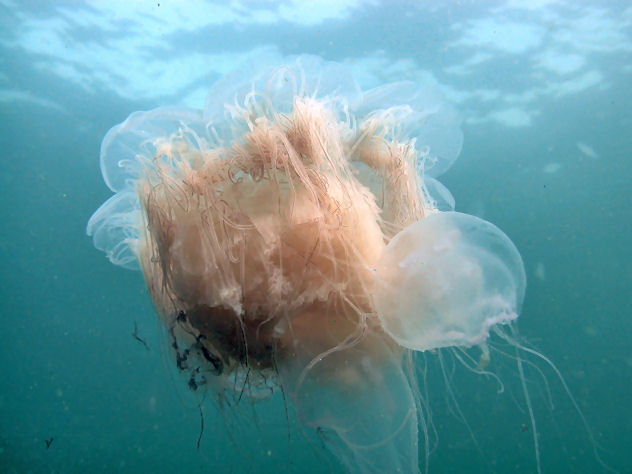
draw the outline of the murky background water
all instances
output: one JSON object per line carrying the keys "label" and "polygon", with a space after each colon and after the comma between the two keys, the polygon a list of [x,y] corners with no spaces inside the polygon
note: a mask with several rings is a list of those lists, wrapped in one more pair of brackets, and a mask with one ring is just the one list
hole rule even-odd
{"label": "murky background water", "polygon": [[[632,173],[632,9],[627,2],[496,1],[448,2],[341,1],[233,2],[38,2],[2,0],[0,4],[0,145],[1,155],[0,294],[3,328],[0,332],[0,470],[11,472],[238,472],[254,468],[259,472],[325,472],[340,468],[321,447],[320,440],[285,412],[281,397],[222,413],[205,403],[205,429],[199,453],[195,448],[200,428],[198,402],[174,369],[140,275],[109,264],[85,234],[86,219],[110,194],[99,173],[99,144],[106,131],[133,111],[170,103],[201,107],[211,82],[249,57],[275,49],[284,54],[311,53],[348,64],[365,87],[400,79],[437,83],[464,114],[465,148],[456,163],[441,179],[456,197],[457,210],[481,216],[504,229],[522,253],[528,276],[527,297],[518,326],[523,336],[557,365],[587,420],[603,460],[619,471],[632,472],[628,443],[632,436],[632,356],[629,351],[632,334],[632,200],[630,188]],[[436,355],[429,354],[425,386],[438,436],[431,435],[430,472],[535,472],[531,429],[515,364],[509,359],[493,356],[491,366],[507,386],[501,394],[495,382],[469,373],[446,357],[447,385]],[[539,362],[543,375],[527,366],[527,381],[532,393],[544,472],[600,472],[589,435],[553,370]],[[150,351],[132,337],[135,323]]]}

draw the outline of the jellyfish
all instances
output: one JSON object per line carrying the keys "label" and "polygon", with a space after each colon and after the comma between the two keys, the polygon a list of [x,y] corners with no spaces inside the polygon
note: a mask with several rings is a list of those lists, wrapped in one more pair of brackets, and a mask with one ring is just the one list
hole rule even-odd
{"label": "jellyfish", "polygon": [[204,386],[226,400],[246,397],[254,401],[280,390],[287,394],[300,421],[321,433],[330,451],[352,472],[419,472],[419,426],[423,421],[410,353],[449,347],[484,344],[492,327],[516,319],[526,287],[521,257],[507,236],[489,222],[454,211],[454,199],[436,177],[448,169],[460,152],[463,140],[459,115],[435,88],[410,82],[396,82],[363,92],[346,66],[305,55],[287,58],[259,58],[215,82],[203,108],[163,107],[133,114],[106,134],[101,147],[101,169],[106,185],[115,193],[90,218],[86,231],[114,265],[141,270],[155,310],[163,324],[176,365],[194,387]]}

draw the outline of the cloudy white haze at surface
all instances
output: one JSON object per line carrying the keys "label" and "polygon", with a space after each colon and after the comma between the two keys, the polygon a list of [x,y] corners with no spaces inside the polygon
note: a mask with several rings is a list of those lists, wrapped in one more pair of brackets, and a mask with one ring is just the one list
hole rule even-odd
{"label": "cloudy white haze at surface", "polygon": [[[32,56],[38,71],[71,83],[89,93],[108,89],[122,98],[159,104],[165,101],[201,108],[209,83],[248,58],[277,51],[283,54],[312,53],[349,64],[364,87],[404,78],[440,84],[449,97],[467,111],[466,120],[472,124],[492,122],[508,128],[530,126],[540,112],[540,103],[584,92],[592,88],[608,89],[613,74],[632,75],[632,64],[615,71],[610,65],[614,56],[631,53],[632,6],[619,8],[607,4],[555,1],[529,2],[478,2],[475,16],[453,2],[446,2],[440,7],[408,2],[349,1],[229,2],[220,5],[199,1],[175,2],[61,2],[45,11],[20,9],[10,0],[2,0],[5,49]],[[436,17],[440,28],[427,39],[421,26],[413,40],[421,51],[431,46],[441,53],[433,65],[417,59],[409,37],[400,51],[385,51],[384,45],[357,39],[363,18],[373,18],[389,8],[404,14],[400,20],[414,22],[417,16]],[[41,92],[21,90],[19,81],[5,75],[0,80],[0,101],[31,101],[45,106],[65,107]],[[332,27],[344,25],[331,41],[324,40],[318,50],[301,51],[300,35],[321,34],[325,37]],[[294,44],[275,34],[267,34],[276,29],[296,29]],[[352,39],[362,54],[346,54],[337,47]],[[499,74],[504,80],[492,79]]]}

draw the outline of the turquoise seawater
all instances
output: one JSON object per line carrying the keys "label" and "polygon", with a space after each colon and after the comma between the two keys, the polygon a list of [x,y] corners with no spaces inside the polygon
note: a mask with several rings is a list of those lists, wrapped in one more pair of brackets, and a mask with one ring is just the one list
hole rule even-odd
{"label": "turquoise seawater", "polygon": [[[307,53],[346,64],[365,88],[403,79],[436,84],[463,115],[464,147],[456,163],[439,179],[454,195],[457,210],[482,217],[500,227],[520,249],[527,275],[527,294],[517,327],[528,344],[551,360],[568,385],[570,396],[554,369],[543,360],[530,356],[524,368],[537,428],[542,473],[632,471],[632,344],[632,10],[627,1],[374,1],[268,2],[258,1],[48,2],[0,0],[0,149],[3,157],[0,172],[0,303],[3,325],[0,336],[0,472],[344,472],[313,429],[303,426],[278,392],[271,399],[218,409],[210,392],[202,404],[204,430],[197,450],[201,421],[199,400],[176,370],[140,273],[113,266],[84,233],[90,214],[110,196],[99,169],[99,145],[106,132],[134,111],[170,104],[203,107],[205,92],[215,80],[249,57],[275,51],[285,55]],[[426,459],[421,436],[420,466],[436,473],[537,472],[532,426],[512,348],[492,339],[495,348],[489,368],[502,382],[467,371],[448,351],[418,358],[421,390],[428,410],[430,457]],[[133,337],[136,328],[148,348]]]}

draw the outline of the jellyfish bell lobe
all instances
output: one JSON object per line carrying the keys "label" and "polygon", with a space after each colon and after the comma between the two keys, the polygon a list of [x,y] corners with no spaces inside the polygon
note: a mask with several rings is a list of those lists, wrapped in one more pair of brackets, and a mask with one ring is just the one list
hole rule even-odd
{"label": "jellyfish bell lobe", "polygon": [[452,346],[470,346],[483,343],[489,335],[490,328],[495,324],[509,322],[518,316],[525,291],[526,279],[522,260],[516,248],[507,236],[495,226],[477,217],[455,212],[444,212],[431,215],[408,226],[390,241],[377,264],[374,297],[375,308],[384,329],[396,342],[405,347],[421,351]]}

